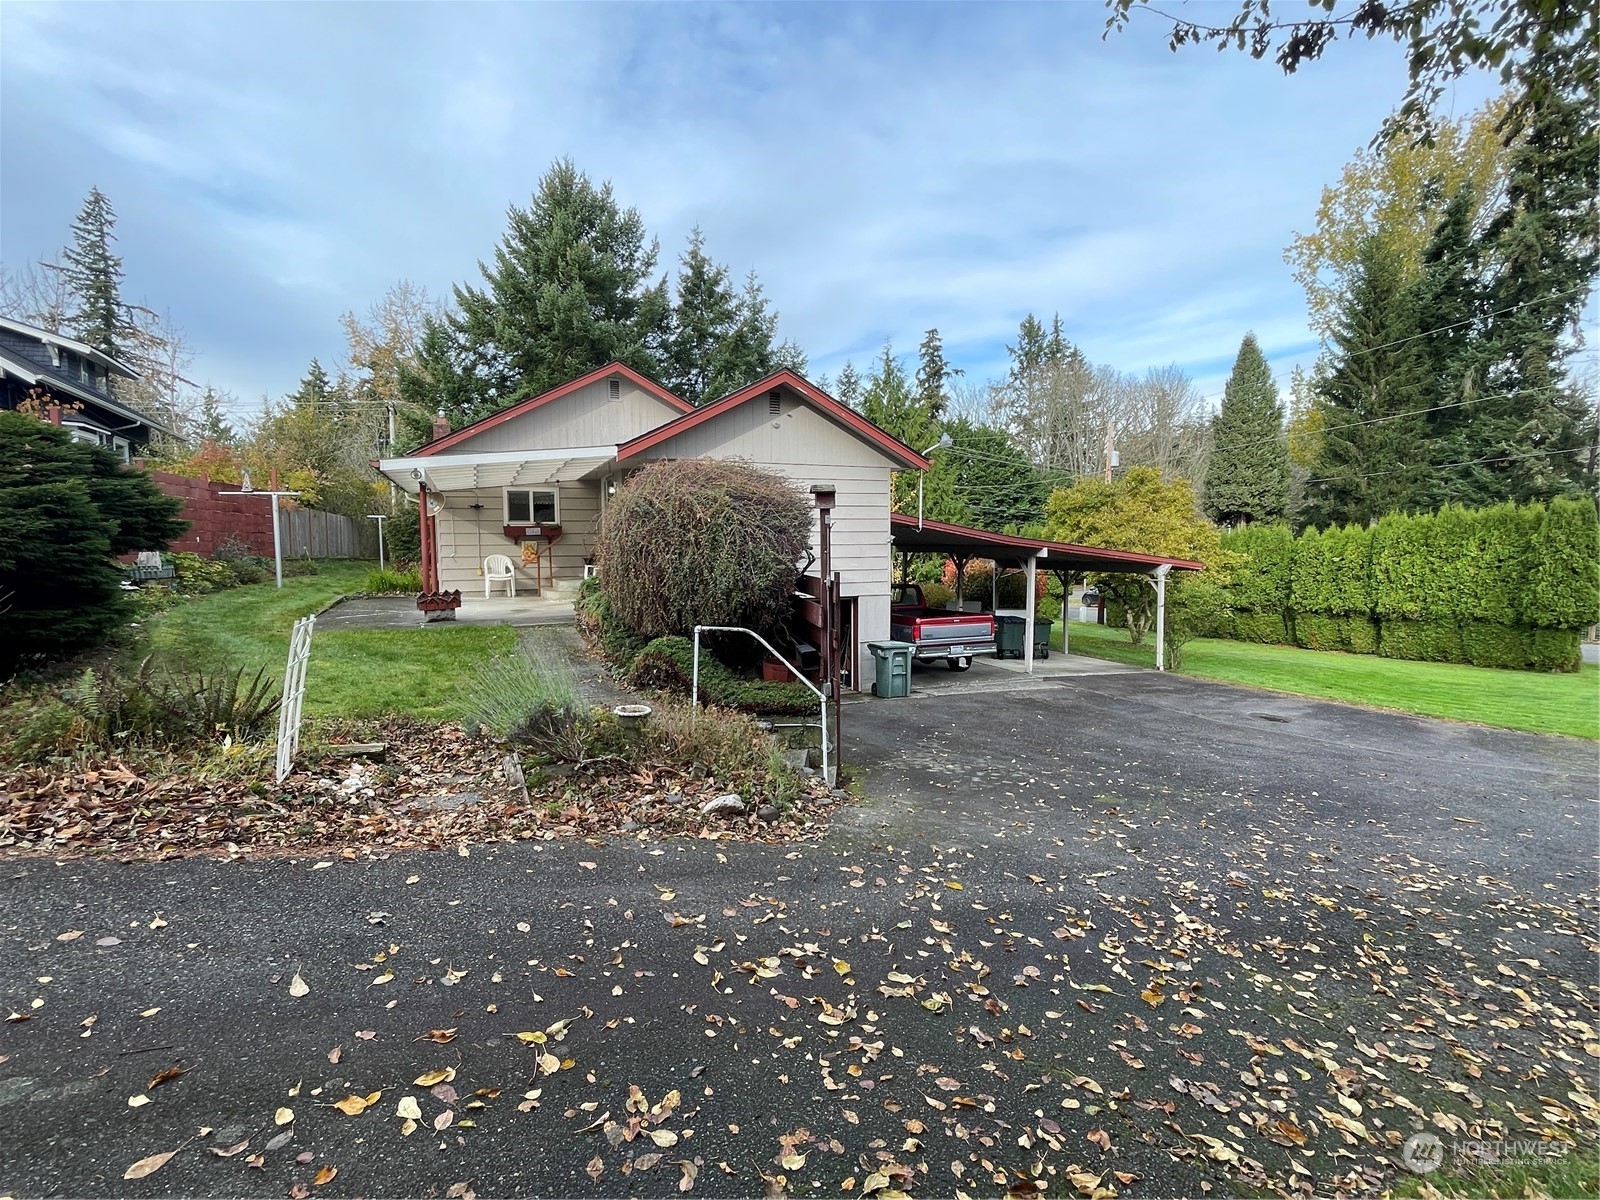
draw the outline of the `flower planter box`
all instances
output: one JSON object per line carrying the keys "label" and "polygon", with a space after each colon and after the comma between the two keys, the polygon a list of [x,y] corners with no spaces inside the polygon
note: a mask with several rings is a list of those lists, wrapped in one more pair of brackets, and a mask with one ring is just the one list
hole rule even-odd
{"label": "flower planter box", "polygon": [[456,611],[461,606],[462,600],[460,590],[421,593],[416,600],[417,608],[425,614],[428,620],[454,620]]}

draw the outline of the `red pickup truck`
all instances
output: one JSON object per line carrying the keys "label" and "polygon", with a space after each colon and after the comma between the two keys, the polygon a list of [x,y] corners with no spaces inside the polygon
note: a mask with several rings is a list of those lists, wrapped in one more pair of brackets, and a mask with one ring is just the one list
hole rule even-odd
{"label": "red pickup truck", "polygon": [[900,584],[891,594],[891,635],[894,640],[913,644],[913,658],[922,661],[944,661],[951,670],[967,670],[975,655],[995,653],[995,624],[992,615],[985,613],[964,613],[928,608],[919,584]]}

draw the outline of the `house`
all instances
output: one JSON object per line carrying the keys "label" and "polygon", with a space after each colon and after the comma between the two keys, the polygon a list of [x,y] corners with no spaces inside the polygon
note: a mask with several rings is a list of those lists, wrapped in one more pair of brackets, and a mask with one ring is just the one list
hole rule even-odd
{"label": "house", "polygon": [[127,366],[84,343],[14,320],[0,317],[0,410],[23,408],[35,392],[44,406],[39,414],[69,430],[75,438],[106,447],[126,461],[138,454],[156,432],[171,433],[165,426],[114,398],[112,376],[135,382],[141,377]]}
{"label": "house", "polygon": [[831,530],[832,568],[839,576],[848,656],[859,664],[865,643],[889,638],[891,549],[890,478],[895,469],[927,469],[928,460],[790,370],[780,371],[704,407],[695,408],[644,376],[616,362],[456,431],[437,422],[433,439],[406,457],[381,460],[379,470],[433,514],[424,523],[424,588],[473,592],[483,586],[483,561],[489,554],[507,554],[515,562],[518,588],[565,596],[575,590],[592,558],[596,525],[610,495],[627,474],[653,461],[691,457],[739,458],[807,487],[831,487],[835,493]]}

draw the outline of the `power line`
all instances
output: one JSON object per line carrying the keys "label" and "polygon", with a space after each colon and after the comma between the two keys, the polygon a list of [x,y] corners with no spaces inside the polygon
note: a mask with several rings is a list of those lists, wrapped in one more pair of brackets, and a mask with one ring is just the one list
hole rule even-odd
{"label": "power line", "polygon": [[1408,467],[1356,475],[1323,476],[1306,479],[1307,484],[1379,478],[1419,469],[1443,470],[1458,467],[1545,457],[1560,454],[1585,452],[1591,448],[1586,445],[1558,449],[1511,454],[1499,454],[1477,459],[1443,464],[1418,464]]}

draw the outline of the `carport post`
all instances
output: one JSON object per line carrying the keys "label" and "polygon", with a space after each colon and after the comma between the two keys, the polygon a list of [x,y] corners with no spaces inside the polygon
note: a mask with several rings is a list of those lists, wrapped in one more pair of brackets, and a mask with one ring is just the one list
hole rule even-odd
{"label": "carport post", "polygon": [[[1027,672],[1032,675],[1034,666],[1034,628],[1036,601],[1035,589],[1036,567],[1036,555],[1030,555],[1025,561],[1026,585],[1026,621],[1024,638],[1026,653]],[[1045,553],[1042,549],[1037,554]]]}
{"label": "carport post", "polygon": [[1165,595],[1167,577],[1171,569],[1170,564],[1163,564],[1155,568],[1154,575],[1157,600],[1156,623],[1156,667],[1158,671],[1164,671]]}

